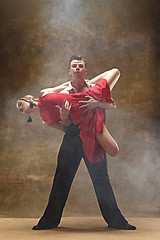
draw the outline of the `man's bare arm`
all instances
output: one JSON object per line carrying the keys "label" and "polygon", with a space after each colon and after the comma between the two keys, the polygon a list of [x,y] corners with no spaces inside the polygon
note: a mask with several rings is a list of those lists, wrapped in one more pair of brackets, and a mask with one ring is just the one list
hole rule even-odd
{"label": "man's bare arm", "polygon": [[61,121],[58,123],[52,123],[42,122],[46,125],[50,127],[55,128],[64,132],[66,131],[66,127],[70,125],[72,123],[70,119],[69,114],[71,108],[71,104],[68,104],[70,103],[66,100],[65,100],[62,105],[62,107],[58,106],[60,105],[55,106],[59,109],[60,113],[60,115]]}
{"label": "man's bare arm", "polygon": [[86,96],[86,101],[79,101],[80,105],[81,104],[83,105],[78,108],[84,108],[84,112],[87,111],[91,111],[95,109],[97,107],[103,108],[103,109],[107,110],[111,110],[116,108],[116,104],[114,103],[104,102],[100,102],[102,101],[97,100],[90,96]]}
{"label": "man's bare arm", "polygon": [[71,124],[72,122],[69,116],[69,113],[71,108],[71,104],[66,100],[65,99],[62,105],[62,107],[58,106],[60,105],[55,106],[59,109],[60,113],[61,123],[62,124],[65,126],[67,126]]}

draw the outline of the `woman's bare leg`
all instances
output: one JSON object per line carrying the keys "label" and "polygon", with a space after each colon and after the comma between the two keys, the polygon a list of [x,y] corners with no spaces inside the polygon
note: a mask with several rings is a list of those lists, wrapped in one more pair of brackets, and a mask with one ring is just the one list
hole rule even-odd
{"label": "woman's bare leg", "polygon": [[103,130],[101,134],[100,133],[96,133],[96,138],[98,142],[102,147],[106,153],[113,157],[117,155],[119,151],[118,145],[117,144],[105,126],[104,124],[103,126]]}

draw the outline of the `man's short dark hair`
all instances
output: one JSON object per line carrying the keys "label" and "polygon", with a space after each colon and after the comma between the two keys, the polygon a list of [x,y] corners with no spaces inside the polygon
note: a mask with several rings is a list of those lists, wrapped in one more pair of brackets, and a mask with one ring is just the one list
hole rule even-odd
{"label": "man's short dark hair", "polygon": [[70,59],[69,63],[69,67],[70,69],[70,65],[73,60],[80,60],[84,61],[85,65],[86,68],[86,63],[84,58],[79,55],[73,55]]}

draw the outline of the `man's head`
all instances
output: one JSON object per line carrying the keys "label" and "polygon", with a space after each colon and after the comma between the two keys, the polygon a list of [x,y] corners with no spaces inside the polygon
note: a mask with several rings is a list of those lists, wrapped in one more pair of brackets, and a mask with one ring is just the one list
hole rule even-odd
{"label": "man's head", "polygon": [[70,65],[73,60],[82,60],[84,62],[85,66],[85,68],[87,68],[86,63],[84,58],[79,55],[73,55],[70,59],[69,64],[69,68],[70,70]]}
{"label": "man's head", "polygon": [[73,81],[75,78],[79,78],[84,80],[84,78],[87,73],[86,65],[85,61],[81,56],[77,55],[73,55],[70,60],[69,63],[69,75],[71,75]]}

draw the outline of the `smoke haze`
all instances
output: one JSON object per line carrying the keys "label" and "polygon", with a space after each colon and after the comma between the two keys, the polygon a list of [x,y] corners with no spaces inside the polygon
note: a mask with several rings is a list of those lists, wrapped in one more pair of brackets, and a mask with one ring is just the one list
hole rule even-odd
{"label": "smoke haze", "polygon": [[[134,217],[138,216],[155,217],[160,217],[160,190],[159,131],[159,70],[158,72],[160,54],[158,26],[159,22],[158,1],[144,0],[137,1],[127,0],[93,0],[87,1],[59,0],[22,0],[1,0],[0,5],[1,12],[0,17],[0,43],[1,47],[0,54],[0,77],[1,85],[0,92],[1,96],[0,109],[0,147],[1,151],[0,160],[0,215],[16,217],[24,216],[39,217],[46,206],[53,177],[55,171],[58,151],[64,135],[57,130],[48,128],[41,123],[40,117],[34,115],[32,124],[26,123],[27,117],[19,114],[15,107],[17,98],[29,94],[38,96],[41,89],[54,86],[69,80],[68,69],[68,61],[73,54],[78,53],[86,59],[89,79],[109,69],[116,67],[121,71],[121,77],[114,89],[112,94],[117,104],[117,110],[107,112],[107,118],[106,125],[120,147],[120,153],[114,158],[108,157],[108,165],[109,173],[113,187],[120,209],[128,216]],[[65,210],[65,215],[96,215],[100,214],[94,191],[86,167],[82,161],[75,178]]]}

